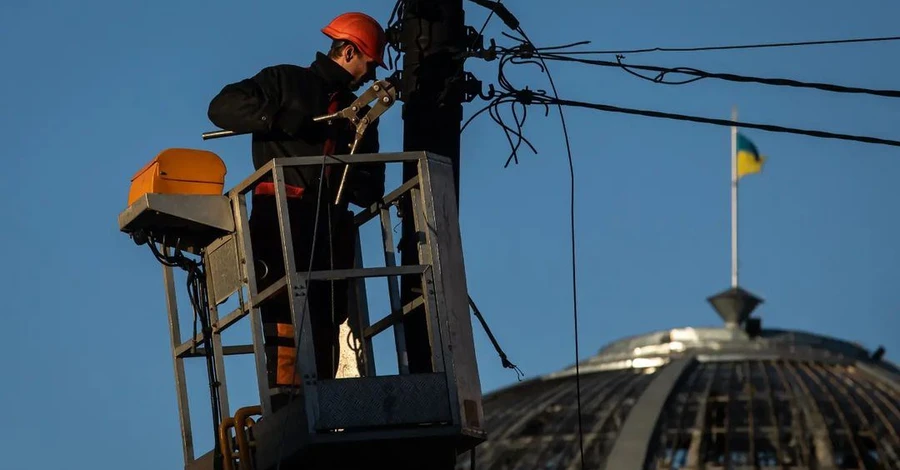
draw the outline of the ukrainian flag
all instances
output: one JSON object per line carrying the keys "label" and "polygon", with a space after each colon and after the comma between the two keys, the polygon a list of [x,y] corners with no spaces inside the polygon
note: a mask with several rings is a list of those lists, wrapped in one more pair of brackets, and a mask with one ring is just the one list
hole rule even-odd
{"label": "ukrainian flag", "polygon": [[740,178],[749,174],[761,172],[764,163],[766,158],[759,153],[754,143],[740,133],[737,133],[736,144],[737,176]]}

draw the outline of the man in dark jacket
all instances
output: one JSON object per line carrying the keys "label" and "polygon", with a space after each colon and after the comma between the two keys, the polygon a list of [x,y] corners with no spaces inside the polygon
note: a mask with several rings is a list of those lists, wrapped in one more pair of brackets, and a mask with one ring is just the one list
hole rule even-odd
{"label": "man in dark jacket", "polygon": [[[357,97],[351,92],[375,77],[376,66],[384,67],[385,32],[376,21],[363,13],[348,13],[339,16],[321,31],[334,41],[328,54],[318,53],[311,66],[278,65],[265,68],[251,78],[227,85],[210,102],[208,118],[222,129],[252,134],[252,155],[255,168],[259,168],[273,158],[347,154],[356,132],[346,119],[330,124],[313,122],[314,117],[332,113],[348,106]],[[340,206],[334,203],[343,167],[329,165],[320,181],[322,169],[319,165],[284,168],[291,228],[297,271],[351,268],[354,260],[355,239],[349,203],[367,207],[384,196],[385,165],[381,163],[355,164],[349,170]],[[317,377],[330,378],[336,374],[339,355],[338,327],[347,317],[348,282],[344,281],[315,281],[310,283],[307,297],[316,353]],[[257,275],[257,287],[260,292],[285,276],[274,190],[270,178],[254,189],[250,221],[250,234]],[[296,355],[287,292],[261,306],[265,338],[269,387],[277,387],[301,383],[294,369]],[[379,149],[377,120],[369,126],[355,153],[377,153]],[[273,407],[278,408],[284,401],[284,395],[273,399]]]}

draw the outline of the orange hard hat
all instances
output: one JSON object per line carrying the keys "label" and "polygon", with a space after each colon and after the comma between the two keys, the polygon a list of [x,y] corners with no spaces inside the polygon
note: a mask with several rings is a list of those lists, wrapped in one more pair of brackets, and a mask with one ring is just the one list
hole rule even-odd
{"label": "orange hard hat", "polygon": [[386,43],[385,31],[375,19],[363,13],[355,12],[350,12],[338,16],[322,29],[323,33],[334,40],[346,40],[352,43],[365,54],[377,62],[379,66],[386,68],[383,59],[383,55]]}

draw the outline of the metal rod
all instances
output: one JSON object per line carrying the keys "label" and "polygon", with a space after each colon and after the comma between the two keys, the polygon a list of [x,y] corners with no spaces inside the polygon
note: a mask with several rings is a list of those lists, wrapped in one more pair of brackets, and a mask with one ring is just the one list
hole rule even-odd
{"label": "metal rod", "polygon": [[265,342],[262,325],[261,312],[258,306],[254,304],[259,293],[257,283],[254,260],[255,260],[249,226],[249,213],[245,194],[239,193],[231,197],[232,206],[236,221],[236,234],[242,254],[240,259],[243,281],[247,288],[248,296],[246,304],[250,313],[250,324],[257,380],[258,394],[263,415],[268,417],[271,412],[271,405],[268,393],[268,383],[266,363]]}
{"label": "metal rod", "polygon": [[258,293],[252,298],[251,305],[253,308],[257,308],[287,287],[287,283],[288,275],[286,275],[281,278],[270,285],[264,290]]}
{"label": "metal rod", "polygon": [[[873,387],[871,383],[865,383],[861,381],[861,377],[849,372],[846,368],[839,369],[837,365],[832,365],[828,370],[834,377],[836,381],[845,380],[849,380],[854,389],[865,401],[873,415],[877,420],[881,422],[882,428],[887,430],[895,438],[891,444],[886,437],[876,434],[875,426],[873,423],[871,431],[873,438],[880,437],[876,445],[881,448],[891,448],[891,446],[900,449],[900,434],[886,414],[884,409],[877,404],[871,394],[876,394],[877,387]],[[900,417],[900,412],[898,412],[895,403],[880,400],[887,408],[891,408],[895,416]],[[880,455],[886,455],[883,450],[879,450]]]}
{"label": "metal rod", "polygon": [[690,427],[693,423],[687,423],[688,414],[686,411],[688,404],[697,402],[697,384],[700,377],[703,373],[704,369],[700,364],[695,364],[683,387],[680,387],[682,395],[676,416],[678,417],[675,424],[669,423],[666,430],[660,427],[660,435],[665,435],[668,439],[667,433],[674,431],[675,436],[672,440],[672,445],[665,447],[671,450],[670,458],[666,459],[666,465],[671,466],[676,454],[683,445],[688,445],[690,441]]}
{"label": "metal rod", "polygon": [[[396,259],[396,255],[394,251],[394,242],[391,227],[390,206],[380,209],[384,258],[386,267],[392,268],[397,266]],[[406,345],[405,331],[401,322],[394,326],[395,347],[398,361],[398,372],[402,375],[409,373],[408,356]],[[388,280],[389,298],[392,311],[396,312],[401,309],[399,285],[398,278],[394,276],[388,276]]]}
{"label": "metal rod", "polygon": [[[585,442],[585,448],[596,448],[599,440],[605,436],[600,432],[610,420],[616,420],[619,413],[623,411],[625,401],[629,398],[634,398],[634,403],[646,389],[650,376],[642,375],[624,374],[620,377],[628,382],[611,387],[611,382],[601,381],[585,384],[590,387],[585,395],[593,398],[584,406],[585,412],[592,410],[601,416],[585,432],[586,437]],[[570,460],[567,470],[576,470],[581,468],[581,462],[578,458]],[[552,448],[547,446],[538,461],[548,461]],[[620,430],[625,421],[616,426],[616,430]],[[623,414],[627,416],[627,410]],[[604,410],[601,415],[600,410]]]}
{"label": "metal rod", "polygon": [[[787,403],[786,408],[791,414],[791,422],[790,433],[791,437],[811,435],[817,428],[812,423],[809,413],[805,407],[801,409],[805,404],[800,402],[805,398],[796,393],[792,381],[789,380],[785,371],[786,367],[779,367],[779,362],[775,360],[769,360],[766,365],[767,373],[771,378],[776,379],[771,381],[772,384],[777,383],[781,386],[781,396]],[[809,466],[816,459],[807,439],[798,439],[800,450],[798,457],[801,465]],[[784,449],[786,453],[790,448],[790,441],[786,441],[788,447]]]}
{"label": "metal rod", "polygon": [[[430,357],[429,364],[419,364],[420,367],[427,365],[434,372],[443,372],[446,367],[443,354],[443,342],[440,330],[440,321],[436,299],[429,292],[434,282],[433,276],[425,277],[416,277],[418,285],[413,288],[420,288],[425,300],[424,309],[420,317],[423,321],[419,335],[411,335],[407,328],[410,328],[409,320],[416,317],[416,312],[410,312],[404,316],[404,330],[407,334],[407,350],[410,355],[408,359],[411,373],[416,373],[413,364],[416,358],[424,362],[426,357]],[[420,182],[420,187],[411,189],[408,200],[411,202],[412,216],[407,218],[412,220],[413,234],[428,233],[428,228],[425,216],[426,207],[422,197],[422,191],[430,188]],[[433,254],[427,237],[421,243],[416,242],[417,252],[415,257],[420,264],[429,265],[433,264]],[[411,343],[416,340],[420,341],[418,353],[414,357]],[[416,297],[406,300],[401,292],[401,303],[407,303],[413,301]],[[417,356],[426,352],[430,352],[430,356]],[[407,295],[415,295],[415,291],[411,289]],[[415,265],[412,263],[402,262],[401,265]],[[422,171],[420,178],[425,175]],[[413,262],[413,257],[408,260]],[[408,279],[414,279],[411,275]],[[401,289],[403,280],[401,277]]]}
{"label": "metal rod", "polygon": [[243,195],[254,187],[257,182],[262,181],[262,178],[267,175],[271,176],[275,166],[277,159],[273,159],[263,165],[253,173],[230,190],[226,195],[231,198],[236,196]]}
{"label": "metal rod", "polygon": [[245,317],[250,312],[245,306],[239,306],[232,311],[212,326],[215,333],[219,333],[225,330]]}
{"label": "metal rod", "polygon": [[[878,417],[875,413],[883,415],[877,408],[869,398],[862,393],[862,386],[859,393],[854,393],[842,383],[845,377],[836,374],[827,366],[822,366],[810,370],[829,383],[841,393],[845,399],[841,403],[849,403],[856,414],[857,419],[853,424],[860,422],[864,425],[865,429],[850,429],[862,439],[869,439],[865,443],[870,444],[879,455],[890,455],[885,452],[885,448],[890,446],[887,436],[877,434],[876,426],[863,409],[863,401],[876,421]],[[888,431],[896,437],[896,432],[890,422],[886,420],[882,422]],[[860,449],[864,455],[866,449]],[[859,465],[867,465],[864,461]]]}
{"label": "metal rod", "polygon": [[[162,269],[166,294],[166,303],[170,333],[170,343],[173,350],[173,361],[176,393],[180,427],[182,436],[184,461],[186,466],[194,461],[195,457],[193,442],[192,430],[184,364],[183,359],[176,354],[177,348],[182,342],[177,301],[174,280],[173,267],[163,265]],[[164,253],[170,256],[170,248],[164,247]]]}
{"label": "metal rod", "polygon": [[383,198],[379,201],[364,209],[354,217],[354,225],[361,226],[377,216],[382,207],[391,205],[399,198],[407,193],[412,189],[418,187],[419,182],[417,177],[409,180]]}
{"label": "metal rod", "polygon": [[[732,263],[732,268],[731,277],[732,287],[738,287],[738,275],[738,180],[736,144],[737,130],[737,126],[731,126],[731,195],[732,237],[731,244],[732,251],[731,255]],[[737,121],[737,109],[735,106],[732,111],[732,121]]]}
{"label": "metal rod", "polygon": [[[253,354],[253,345],[231,345],[231,346],[222,346],[222,356],[241,355],[246,355]],[[188,347],[177,356],[183,358],[197,358],[204,357],[206,353],[206,349],[201,347],[196,349],[196,352],[191,352],[190,343],[188,343]]]}
{"label": "metal rod", "polygon": [[[337,192],[334,204],[337,205],[340,203],[345,185],[346,179],[349,171],[350,165],[346,163],[343,170],[342,175]],[[355,145],[353,150],[355,151]]]}
{"label": "metal rod", "polygon": [[709,413],[710,393],[719,373],[719,369],[724,366],[718,363],[711,364],[702,366],[705,380],[702,393],[698,395],[697,406],[697,410],[692,428],[692,438],[687,451],[685,466],[689,468],[701,468],[704,464],[704,456],[707,450],[707,441],[704,437],[704,433],[707,425],[707,413]]}
{"label": "metal rod", "polygon": [[[850,434],[855,431],[855,427],[851,427],[850,422],[844,410],[840,405],[834,395],[834,392],[826,386],[812,370],[808,363],[803,362],[795,366],[801,378],[804,374],[811,381],[826,398],[828,403],[835,412],[840,423],[847,434],[842,437],[845,437],[855,457],[859,463],[863,462],[862,454],[859,449],[857,444],[852,438]],[[837,439],[831,442],[837,442]],[[812,397],[816,397],[815,393]]]}
{"label": "metal rod", "polygon": [[749,429],[748,448],[748,463],[752,465],[759,466],[758,457],[756,454],[755,443],[756,436],[754,418],[754,383],[750,364],[749,360],[745,360],[742,365],[745,377],[746,390],[748,397],[746,402],[748,415],[747,425]]}
{"label": "metal rod", "polygon": [[242,470],[251,470],[253,466],[251,460],[249,439],[244,429],[247,425],[248,421],[252,422],[250,416],[263,414],[260,406],[247,406],[237,410],[234,417],[234,425],[237,443],[239,450],[239,468]]}
{"label": "metal rod", "polygon": [[[286,286],[291,318],[295,351],[292,379],[289,386],[295,383],[301,384],[306,414],[311,417],[318,408],[317,382],[319,374],[325,371],[317,371],[316,356],[313,342],[308,293],[310,289],[310,280],[305,276],[308,266],[303,266],[304,274],[302,278],[298,270],[294,248],[294,240],[285,186],[284,167],[276,165],[272,172],[276,195],[276,211],[279,221],[283,259],[287,281]],[[308,420],[306,430],[311,435],[316,435],[315,420]],[[311,257],[316,247],[312,247]]]}
{"label": "metal rod", "polygon": [[799,373],[794,361],[783,361],[785,371],[791,376],[793,384],[799,387],[800,393],[794,393],[791,387],[787,387],[791,394],[795,404],[806,415],[807,427],[805,431],[813,435],[813,445],[808,452],[815,452],[815,456],[810,455],[807,462],[835,462],[831,443],[838,441],[834,430],[827,425],[826,417],[814,395]]}
{"label": "metal rod", "polygon": [[759,373],[762,378],[765,389],[764,395],[767,401],[768,407],[768,417],[774,429],[775,447],[775,457],[779,467],[785,468],[784,450],[782,448],[782,423],[778,422],[778,417],[775,411],[776,407],[776,401],[774,396],[774,392],[772,388],[772,384],[767,371],[766,364],[755,360],[756,367]]}
{"label": "metal rod", "polygon": [[[395,328],[395,338],[398,336],[397,329],[398,327],[402,328],[402,323],[398,324],[406,314],[422,306],[425,302],[424,297],[421,296],[404,306],[393,309],[392,312],[371,326],[365,329],[363,334],[366,338],[370,338],[386,330],[392,326]],[[398,342],[397,347],[399,357],[401,350],[404,355],[406,354],[405,345]],[[408,373],[408,365],[404,363],[399,364],[406,368],[406,372],[401,372],[401,374]]]}
{"label": "metal rod", "polygon": [[213,131],[206,132],[202,134],[202,139],[207,140],[219,138],[249,134],[249,132],[238,133],[233,131],[227,130],[219,130]]}
{"label": "metal rod", "polygon": [[737,380],[737,364],[732,362],[728,368],[728,379],[722,383],[726,388],[724,393],[720,401],[725,404],[723,405],[724,423],[724,429],[722,435],[724,441],[723,454],[724,458],[723,461],[727,469],[737,465],[732,461],[731,443],[731,439],[733,435],[734,420],[732,414],[732,405],[735,400],[733,388],[733,381]]}
{"label": "metal rod", "polygon": [[[366,291],[366,278],[360,278],[353,281],[356,306],[357,323],[354,333],[358,335],[363,352],[364,365],[365,373],[360,375],[372,377],[377,375],[376,367],[374,357],[374,350],[373,343],[370,337],[365,337],[364,331],[371,325],[368,304],[368,299]],[[355,260],[354,264],[354,268],[363,268],[365,264],[363,259],[362,250],[362,246],[358,227],[354,227]]]}
{"label": "metal rod", "polygon": [[312,271],[309,276],[309,280],[336,280],[362,278],[387,277],[391,276],[420,275],[429,271],[430,265],[424,264],[422,265],[413,265],[390,267],[380,267],[353,269],[334,270],[322,271]]}
{"label": "metal rod", "polygon": [[[410,163],[416,165],[421,161],[427,159],[439,163],[449,164],[450,160],[439,154],[431,153],[427,153],[424,151],[403,151],[405,152],[381,153],[365,153],[322,156],[288,157],[273,159],[274,164],[278,166],[321,166],[323,159],[329,164],[352,163]],[[418,170],[414,173],[413,177],[418,177]]]}
{"label": "metal rod", "polygon": [[220,424],[219,429],[220,450],[223,456],[223,470],[233,470],[233,457],[234,453],[231,444],[230,433],[227,431],[234,426],[234,419],[230,417],[225,417]]}

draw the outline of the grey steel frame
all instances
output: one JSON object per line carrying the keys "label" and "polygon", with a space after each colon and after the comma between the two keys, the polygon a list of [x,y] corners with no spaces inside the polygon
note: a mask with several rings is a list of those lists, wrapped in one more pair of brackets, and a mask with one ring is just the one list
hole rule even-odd
{"label": "grey steel frame", "polygon": [[[260,305],[273,296],[291,294],[291,314],[298,351],[296,374],[303,379],[294,399],[302,404],[303,427],[288,434],[300,438],[286,449],[278,449],[279,455],[311,444],[362,440],[431,437],[462,438],[459,453],[485,440],[481,391],[475,356],[451,163],[444,157],[425,152],[403,153],[285,158],[272,160],[223,196],[228,199],[234,217],[235,231],[219,238],[200,250],[206,270],[213,335],[213,355],[219,382],[220,416],[230,417],[224,360],[227,355],[254,354],[263,419],[254,429],[273,427],[270,397],[273,392],[267,382]],[[358,248],[355,269],[310,272],[295,266],[284,179],[285,167],[299,166],[343,165],[368,162],[417,163],[417,175],[354,216],[356,228],[376,218],[381,223],[385,268],[363,268]],[[350,279],[356,306],[356,317],[350,312],[355,335],[361,339],[363,361],[359,378],[318,380],[308,307],[305,296],[309,280]],[[269,174],[274,182],[286,275],[264,291],[258,292],[249,229],[246,195]],[[186,341],[181,337],[172,268],[163,266],[185,466],[193,467],[210,456],[195,460],[183,360],[206,353],[195,345],[202,339],[199,335]],[[424,305],[434,373],[410,374],[401,321],[404,315]],[[399,266],[395,257],[389,209],[403,197],[411,197],[416,230],[419,236],[417,265]],[[393,326],[399,376],[376,376],[371,338]],[[365,278],[387,276],[391,313],[371,325],[365,293]],[[223,346],[221,332],[250,315],[252,345]],[[401,305],[397,277],[413,274],[422,276],[422,295],[406,305]],[[264,459],[261,469],[273,463],[274,443],[257,442],[257,458]],[[237,292],[240,306],[220,319],[218,305]],[[385,403],[392,400],[397,406],[385,411]],[[301,416],[293,412],[292,424]],[[438,426],[420,426],[429,422]]]}

